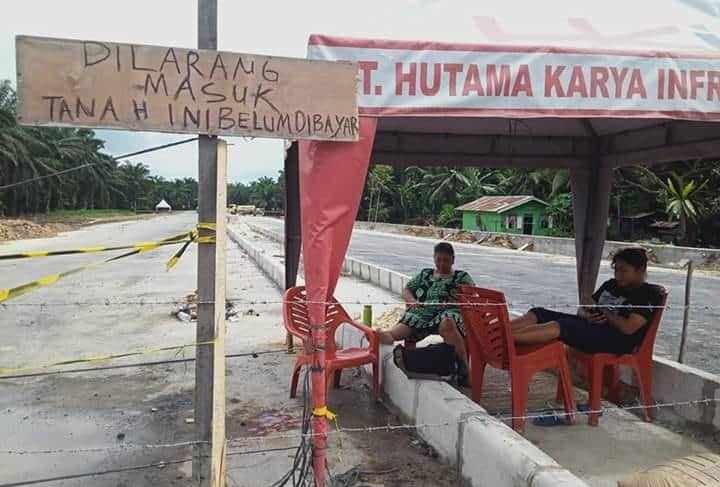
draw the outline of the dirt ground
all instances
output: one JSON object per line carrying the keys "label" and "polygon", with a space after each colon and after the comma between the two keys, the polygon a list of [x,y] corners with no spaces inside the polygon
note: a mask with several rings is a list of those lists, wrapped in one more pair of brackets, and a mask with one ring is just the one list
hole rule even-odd
{"label": "dirt ground", "polygon": [[52,237],[64,232],[72,231],[84,226],[113,222],[119,222],[151,218],[156,215],[151,213],[149,214],[105,216],[97,218],[93,218],[81,215],[65,218],[62,222],[54,221],[47,221],[44,216],[40,216],[30,219],[0,219],[0,241],[8,241],[28,239]]}
{"label": "dirt ground", "polygon": [[0,241],[18,240],[32,238],[50,237],[62,232],[71,230],[73,227],[69,225],[60,223],[49,223],[39,224],[31,221],[19,219],[4,219],[0,221]]}

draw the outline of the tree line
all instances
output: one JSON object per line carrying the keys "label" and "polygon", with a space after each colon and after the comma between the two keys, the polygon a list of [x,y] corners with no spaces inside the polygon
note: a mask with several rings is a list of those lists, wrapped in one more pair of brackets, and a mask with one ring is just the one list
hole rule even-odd
{"label": "tree line", "polygon": [[[163,198],[175,209],[194,209],[197,204],[197,180],[190,178],[168,180],[151,174],[149,168],[140,162],[119,162],[103,152],[104,143],[91,129],[20,127],[15,120],[16,96],[11,84],[0,81],[0,187],[35,178],[42,178],[27,184],[0,190],[0,213],[9,216],[35,214],[60,209],[151,209]],[[532,195],[547,201],[557,236],[572,235],[572,208],[569,173],[565,170],[498,169],[438,167],[424,168],[418,167],[400,168],[377,164],[369,171],[358,218],[371,221],[446,226],[460,226],[460,215],[454,210],[457,206],[485,195]],[[720,245],[720,165],[717,161],[693,160],[658,165],[647,168],[640,165],[615,169],[610,213],[614,219],[650,212],[654,220],[678,221],[675,242],[696,245]],[[232,183],[228,185],[228,203],[233,204],[253,204],[267,210],[281,210],[284,202],[284,176],[281,170],[277,177],[262,177],[248,184]],[[621,238],[619,226],[609,225],[609,238]],[[79,170],[63,172],[81,166]]]}
{"label": "tree line", "polygon": [[[369,221],[386,221],[412,224],[457,227],[461,225],[461,216],[454,208],[482,196],[505,195],[532,195],[548,203],[547,213],[553,216],[555,236],[568,236],[573,234],[572,203],[569,172],[565,170],[539,169],[505,169],[434,167],[397,168],[389,166],[375,166],[370,170],[366,184],[360,217]],[[650,168],[639,165],[615,169],[610,204],[609,238],[624,238],[617,220],[648,214],[645,224],[657,221],[678,222],[676,232],[669,238],[678,243],[696,245],[720,245],[720,162],[712,160],[694,160],[655,165]],[[646,229],[636,233],[640,236],[650,238],[658,235]]]}

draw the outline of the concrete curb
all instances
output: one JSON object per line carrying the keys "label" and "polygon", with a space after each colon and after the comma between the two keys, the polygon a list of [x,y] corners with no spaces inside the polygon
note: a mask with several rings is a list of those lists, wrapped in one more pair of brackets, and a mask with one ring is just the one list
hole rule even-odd
{"label": "concrete curb", "polygon": [[[407,424],[426,425],[416,429],[419,436],[436,450],[441,457],[457,467],[458,475],[464,485],[479,487],[587,487],[586,483],[576,477],[531,443],[504,424],[491,416],[481,407],[445,382],[409,380],[392,362],[392,346],[382,346],[380,355],[383,395],[399,413]],[[347,257],[342,271],[371,282],[384,289],[399,293],[407,282],[408,276]],[[278,270],[280,265],[263,252],[228,228],[229,237],[252,257],[269,277],[280,287],[284,286],[284,271]],[[346,326],[342,329],[339,342],[342,347],[360,347],[364,335],[354,328]],[[277,241],[279,236],[270,231],[250,225],[252,229],[265,236]]]}
{"label": "concrete curb", "polygon": [[283,265],[270,256],[266,255],[265,251],[253,245],[250,241],[243,238],[230,228],[228,226],[227,232],[230,239],[235,243],[247,254],[251,257],[265,274],[282,290],[285,285],[285,270]]}
{"label": "concrete curb", "polygon": [[[720,431],[720,377],[716,375],[670,360],[655,356],[653,367],[653,399],[658,403],[680,402],[700,398],[712,399],[716,401],[690,405],[658,408],[654,413],[658,419],[692,428],[697,427],[703,430]],[[621,372],[621,380],[627,384],[637,386],[636,378],[628,368],[623,368]]]}
{"label": "concrete curb", "polygon": [[[654,356],[653,373],[653,398],[660,403],[682,402],[691,399],[720,399],[720,376],[661,357]],[[661,408],[656,411],[658,418],[672,423],[714,431],[720,431],[720,401],[689,406],[685,405]],[[343,267],[344,274],[372,282],[382,288],[400,294],[408,280],[408,276],[352,258],[346,258]],[[253,224],[247,224],[255,231],[273,240],[282,242],[281,235]],[[636,386],[636,381],[629,369],[623,367],[621,378],[627,384]]]}

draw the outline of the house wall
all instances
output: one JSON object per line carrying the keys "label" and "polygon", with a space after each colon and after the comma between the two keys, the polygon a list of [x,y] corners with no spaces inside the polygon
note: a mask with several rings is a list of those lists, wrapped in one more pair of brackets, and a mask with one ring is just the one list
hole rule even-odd
{"label": "house wall", "polygon": [[468,231],[480,230],[480,228],[477,224],[477,218],[478,212],[462,211],[462,226],[463,230],[470,230]]}
{"label": "house wall", "polygon": [[501,232],[506,230],[504,223],[504,216],[494,213],[480,213],[481,225],[481,231]]}

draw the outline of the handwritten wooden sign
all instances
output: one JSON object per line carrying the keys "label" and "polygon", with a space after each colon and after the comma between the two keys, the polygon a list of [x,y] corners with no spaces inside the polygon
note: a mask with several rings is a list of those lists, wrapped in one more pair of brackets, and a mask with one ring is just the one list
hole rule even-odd
{"label": "handwritten wooden sign", "polygon": [[356,95],[357,65],[350,63],[305,60],[203,50],[18,36],[16,40],[17,60],[18,122],[27,125],[44,125],[239,136],[346,141],[355,141],[358,137],[358,117]]}

